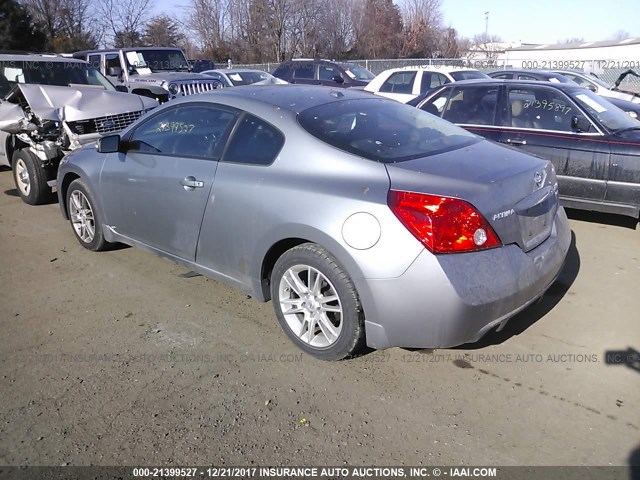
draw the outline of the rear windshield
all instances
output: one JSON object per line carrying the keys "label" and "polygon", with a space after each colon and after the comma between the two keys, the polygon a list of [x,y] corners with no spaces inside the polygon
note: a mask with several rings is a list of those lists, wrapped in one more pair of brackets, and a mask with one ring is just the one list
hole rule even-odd
{"label": "rear windshield", "polygon": [[298,121],[304,129],[324,142],[340,149],[368,159],[389,163],[427,156],[464,147],[481,140],[478,137],[448,122],[413,107],[389,100],[372,98],[368,99],[347,100],[329,103],[310,108],[299,114]]}
{"label": "rear windshield", "polygon": [[472,80],[478,79],[491,78],[489,76],[479,71],[471,70],[467,71],[461,71],[451,72],[450,74],[455,81]]}

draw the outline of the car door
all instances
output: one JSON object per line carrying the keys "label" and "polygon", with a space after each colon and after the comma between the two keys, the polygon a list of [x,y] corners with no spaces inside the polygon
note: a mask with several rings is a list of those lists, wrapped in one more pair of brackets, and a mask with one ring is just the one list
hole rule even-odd
{"label": "car door", "polygon": [[[344,86],[345,79],[340,70],[332,65],[328,64],[320,63],[318,66],[318,83],[325,86],[340,87]],[[336,81],[339,77],[343,81]]]}
{"label": "car door", "polygon": [[196,263],[246,285],[252,282],[247,254],[254,251],[259,240],[251,228],[243,227],[241,219],[252,218],[254,224],[260,226],[262,217],[255,210],[254,200],[260,186],[281,184],[282,176],[274,175],[271,166],[276,159],[285,142],[284,134],[275,126],[262,119],[248,113],[243,113],[236,126],[225,150],[224,156],[219,163],[212,195],[215,199],[206,210],[198,243]]}
{"label": "car door", "polygon": [[[559,180],[560,194],[565,200],[566,205],[578,206],[584,202],[604,201],[609,164],[610,149],[602,134],[588,116],[563,91],[551,87],[530,85],[505,85],[506,108],[502,110],[502,132],[498,141],[549,160],[553,163]],[[589,125],[587,131],[577,131],[572,125],[573,117]]]}
{"label": "car door", "polygon": [[[118,85],[123,83],[124,75],[121,64],[120,57],[118,52],[113,52],[109,53],[104,53],[104,68],[102,72],[114,85]],[[112,75],[112,73],[116,73],[119,69],[121,75]]]}
{"label": "car door", "polygon": [[640,142],[637,138],[629,140],[617,138],[611,141],[611,162],[605,197],[605,201],[640,207]]}
{"label": "car door", "polygon": [[[419,83],[415,81],[414,91],[415,95],[424,94],[436,88],[451,82],[445,75],[439,73],[425,70],[421,70],[421,76]],[[416,90],[416,88],[419,84],[419,90]]]}
{"label": "car door", "polygon": [[384,81],[377,93],[378,95],[404,103],[408,102],[418,95],[414,93],[414,86],[417,76],[417,70],[404,70],[402,71],[394,72]]}
{"label": "car door", "polygon": [[293,71],[291,77],[290,83],[297,84],[319,84],[316,73],[317,65],[312,62],[298,62],[294,64]]}
{"label": "car door", "polygon": [[193,261],[203,216],[206,208],[216,171],[218,159],[237,116],[236,112],[226,107],[204,103],[194,103],[166,109],[140,123],[123,141],[127,147],[125,152],[110,156],[105,162],[101,176],[101,184],[106,223],[118,233],[147,245],[185,260]]}
{"label": "car door", "polygon": [[496,121],[501,100],[501,85],[489,84],[485,85],[479,84],[465,86],[453,85],[438,92],[419,107],[427,112],[435,114],[472,132],[491,140],[498,140],[501,134],[496,128]]}

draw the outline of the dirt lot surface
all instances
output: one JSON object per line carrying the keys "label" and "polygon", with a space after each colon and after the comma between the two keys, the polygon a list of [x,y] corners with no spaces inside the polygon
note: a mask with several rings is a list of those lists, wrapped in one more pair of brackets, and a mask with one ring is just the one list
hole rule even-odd
{"label": "dirt lot surface", "polygon": [[300,353],[278,327],[271,304],[262,304],[233,289],[203,277],[186,278],[184,268],[130,247],[97,254],[81,248],[55,204],[31,208],[18,198],[8,170],[0,171],[0,360],[0,465],[221,465],[368,465],[461,465],[626,465],[639,462],[640,434],[640,365],[626,365],[627,352],[606,360],[606,352],[640,350],[640,232],[619,219],[573,212],[571,222],[575,241],[561,279],[540,302],[514,318],[502,332],[489,334],[481,343],[448,350],[412,351],[396,348],[337,363],[320,362]]}

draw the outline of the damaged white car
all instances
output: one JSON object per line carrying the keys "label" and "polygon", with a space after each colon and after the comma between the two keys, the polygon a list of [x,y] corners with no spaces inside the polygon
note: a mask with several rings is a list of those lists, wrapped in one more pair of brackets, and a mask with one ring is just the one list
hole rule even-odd
{"label": "damaged white car", "polygon": [[34,205],[45,202],[51,198],[58,165],[65,154],[83,145],[94,141],[102,135],[120,131],[158,104],[156,100],[131,94],[119,92],[102,74],[85,62],[77,59],[48,55],[0,55],[0,164],[12,167],[14,180],[19,194],[26,203]]}

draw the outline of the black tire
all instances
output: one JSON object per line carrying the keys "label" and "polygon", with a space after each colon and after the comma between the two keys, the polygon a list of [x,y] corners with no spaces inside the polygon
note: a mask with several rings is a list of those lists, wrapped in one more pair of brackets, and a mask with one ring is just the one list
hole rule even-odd
{"label": "black tire", "polygon": [[14,152],[12,159],[13,178],[17,191],[24,202],[31,205],[37,205],[49,202],[53,199],[52,189],[47,185],[47,172],[41,161],[31,152],[27,149],[23,148]]}
{"label": "black tire", "polygon": [[[270,289],[275,312],[279,323],[285,332],[298,347],[309,354],[321,360],[340,360],[354,356],[365,346],[364,315],[356,289],[348,274],[332,255],[319,245],[312,243],[305,243],[286,251],[276,262],[272,271]],[[284,316],[280,301],[280,285],[284,275],[291,267],[306,266],[311,267],[328,279],[331,285],[326,284],[326,288],[332,288],[339,299],[339,303],[342,309],[341,318],[341,330],[333,343],[325,347],[314,346],[303,340],[292,330]],[[318,323],[313,330],[320,328]]]}
{"label": "black tire", "polygon": [[[65,201],[70,223],[74,234],[82,246],[92,251],[100,251],[104,250],[110,245],[104,238],[102,226],[101,215],[96,209],[96,204],[91,193],[84,183],[81,179],[75,179],[69,186],[67,192]],[[80,193],[86,200],[86,205],[92,214],[90,218],[85,211],[85,222],[93,226],[93,235],[89,240],[88,236],[83,237],[76,229],[76,222],[81,219],[71,213],[75,210],[72,204],[72,197],[77,200]],[[86,228],[79,227],[82,232],[87,233]]]}

